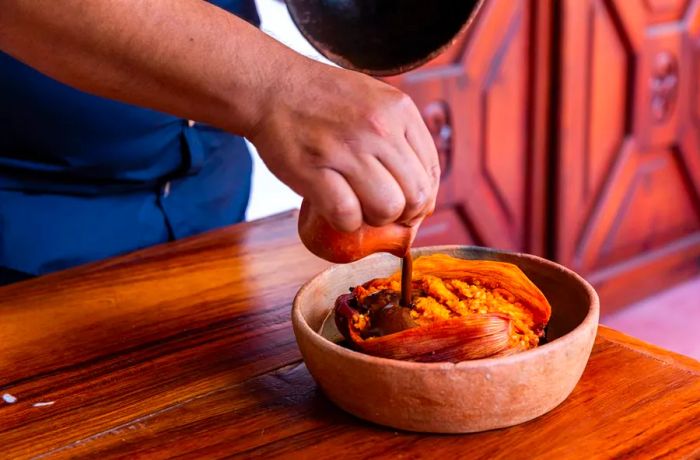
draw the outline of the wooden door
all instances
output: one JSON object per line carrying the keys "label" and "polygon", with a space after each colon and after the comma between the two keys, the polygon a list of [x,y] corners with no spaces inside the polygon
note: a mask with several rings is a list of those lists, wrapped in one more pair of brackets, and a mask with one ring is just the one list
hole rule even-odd
{"label": "wooden door", "polygon": [[544,229],[546,124],[548,104],[550,0],[487,0],[470,30],[445,53],[419,69],[387,80],[413,97],[433,134],[441,157],[443,175],[436,214],[422,225],[416,245],[465,243],[542,253],[544,246]]}
{"label": "wooden door", "polygon": [[700,0],[562,0],[560,33],[561,81],[556,196],[556,259],[582,273],[596,285],[603,301],[603,311],[608,311],[697,273],[700,266]]}

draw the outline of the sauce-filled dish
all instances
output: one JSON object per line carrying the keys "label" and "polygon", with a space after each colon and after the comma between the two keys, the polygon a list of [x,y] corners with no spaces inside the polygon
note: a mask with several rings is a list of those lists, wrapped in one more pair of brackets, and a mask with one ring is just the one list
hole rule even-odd
{"label": "sauce-filled dish", "polygon": [[[417,249],[411,252],[415,258],[412,308],[401,307],[398,299],[399,259],[387,254],[377,254],[351,264],[334,266],[316,276],[301,288],[294,301],[292,320],[297,341],[308,369],[325,394],[341,408],[363,419],[404,430],[449,433],[472,432],[515,425],[544,414],[565,400],[580,378],[591,351],[597,329],[599,310],[598,298],[592,287],[575,273],[552,262],[530,255],[506,253],[483,248],[453,246]],[[359,345],[389,339],[396,334],[418,334],[418,339],[400,338],[373,355]],[[422,329],[446,322],[450,325],[465,318],[482,318],[473,322],[428,337]],[[466,335],[469,339],[470,327],[493,332],[491,339],[459,340]],[[319,332],[338,316],[341,336]],[[424,348],[405,351],[410,339]],[[431,340],[434,354],[423,346]],[[547,328],[547,344],[542,341],[545,324]],[[446,264],[458,269],[445,273]],[[385,317],[377,316],[377,311],[389,312]],[[473,350],[488,350],[474,355]]]}
{"label": "sauce-filled dish", "polygon": [[507,355],[537,347],[544,338],[545,329],[551,315],[551,308],[545,296],[516,265],[498,261],[466,260],[439,253],[420,257],[412,264],[404,263],[403,268],[412,266],[411,274],[405,269],[385,278],[377,278],[352,288],[351,293],[338,296],[332,314],[339,332],[353,349],[375,356],[424,362],[459,361]]}

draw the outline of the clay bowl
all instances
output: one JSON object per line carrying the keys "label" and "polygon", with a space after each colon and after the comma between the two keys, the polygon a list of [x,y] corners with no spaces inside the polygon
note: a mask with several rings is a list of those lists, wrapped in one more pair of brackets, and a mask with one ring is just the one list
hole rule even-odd
{"label": "clay bowl", "polygon": [[309,371],[328,398],[341,408],[365,420],[403,430],[439,433],[466,433],[506,427],[525,422],[548,412],[565,400],[578,382],[586,365],[596,336],[599,314],[599,299],[593,288],[577,274],[557,264],[535,256],[502,252],[485,248],[456,246],[415,248],[414,257],[439,252],[462,258],[504,261],[518,265],[545,294],[553,310],[548,332],[549,342],[534,349],[510,356],[452,363],[419,363],[379,358],[356,352],[332,342],[318,333],[337,296],[347,292],[349,288],[374,278],[387,276],[399,269],[399,259],[387,254],[376,254],[351,264],[334,266],[317,275],[303,286],[295,297],[292,313],[292,321],[297,341]]}

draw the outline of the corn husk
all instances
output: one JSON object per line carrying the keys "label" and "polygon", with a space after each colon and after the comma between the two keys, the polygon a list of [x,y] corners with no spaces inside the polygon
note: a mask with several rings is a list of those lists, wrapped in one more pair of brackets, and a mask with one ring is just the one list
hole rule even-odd
{"label": "corn husk", "polygon": [[458,280],[477,284],[487,289],[505,291],[522,312],[519,323],[503,312],[492,312],[466,315],[431,321],[412,321],[404,308],[398,306],[398,293],[385,291],[376,293],[387,306],[373,317],[382,320],[383,332],[373,335],[368,327],[359,327],[358,317],[376,307],[376,298],[370,302],[366,293],[369,286],[390,285],[400,279],[400,272],[387,279],[374,280],[354,289],[352,294],[341,295],[335,302],[335,321],[338,329],[352,348],[370,355],[387,358],[425,362],[449,361],[454,362],[506,355],[527,349],[517,339],[519,330],[523,328],[522,317],[526,316],[532,333],[542,336],[551,315],[551,307],[542,293],[517,266],[501,262],[465,260],[439,254],[416,259],[413,268],[413,280],[417,290],[423,276],[434,276],[447,280]]}

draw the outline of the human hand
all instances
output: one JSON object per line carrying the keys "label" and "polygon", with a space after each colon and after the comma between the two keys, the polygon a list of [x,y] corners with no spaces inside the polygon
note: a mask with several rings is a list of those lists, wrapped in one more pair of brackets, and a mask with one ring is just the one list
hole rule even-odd
{"label": "human hand", "polygon": [[280,72],[278,81],[269,88],[260,119],[247,135],[273,173],[303,197],[337,230],[348,232],[357,230],[364,222],[374,227],[396,222],[413,226],[433,211],[439,185],[440,169],[436,148],[417,108],[408,96],[387,84],[362,74],[332,67],[302,58],[303,62]]}

